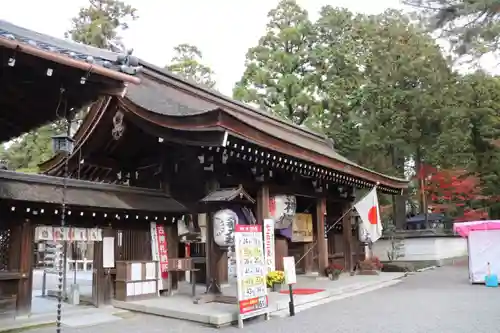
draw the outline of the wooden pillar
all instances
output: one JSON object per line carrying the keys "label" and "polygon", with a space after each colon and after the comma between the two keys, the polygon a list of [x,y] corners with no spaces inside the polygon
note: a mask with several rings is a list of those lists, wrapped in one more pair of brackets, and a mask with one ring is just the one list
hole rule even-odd
{"label": "wooden pillar", "polygon": [[[105,306],[111,304],[112,300],[113,290],[113,285],[110,274],[108,274],[108,269],[103,268],[103,241],[94,242],[94,247],[93,268],[94,266],[93,274],[92,287],[93,285],[92,296],[93,302],[96,307],[100,307]],[[110,228],[104,228],[102,231],[102,237],[115,237],[115,232]]]}
{"label": "wooden pillar", "polygon": [[[209,213],[207,216],[207,226],[206,249],[207,275],[207,279],[208,293],[215,294],[220,294],[221,291],[220,285],[228,282],[228,265],[227,252],[221,249],[214,241],[214,236],[213,213]],[[218,189],[219,185],[214,179],[207,184],[207,194]]]}
{"label": "wooden pillar", "polygon": [[258,225],[259,224],[263,224],[263,220],[269,217],[269,186],[266,184],[261,184],[261,185],[258,191],[256,200],[257,208],[257,212],[256,217]]}
{"label": "wooden pillar", "polygon": [[327,241],[325,237],[325,220],[326,198],[318,198],[316,201],[315,219],[316,227],[316,234],[318,257],[318,266],[320,275],[325,275],[325,270],[328,266],[328,246]]}
{"label": "wooden pillar", "polygon": [[305,253],[305,256],[302,262],[303,262],[303,269],[305,274],[312,273],[314,270],[314,249],[312,249],[313,245],[312,243],[305,243],[303,246],[303,256]]}
{"label": "wooden pillar", "polygon": [[283,258],[284,257],[288,256],[288,240],[286,237],[280,236],[275,236],[275,260],[276,270],[277,270],[284,271]]}
{"label": "wooden pillar", "polygon": [[17,283],[16,291],[17,299],[16,311],[17,315],[28,315],[31,311],[32,295],[33,261],[34,227],[27,218],[21,224],[14,226],[11,230],[10,238],[9,261],[9,270],[14,271],[18,271],[20,274],[20,278]]}
{"label": "wooden pillar", "polygon": [[[167,239],[167,249],[169,258],[179,258],[179,240],[177,228],[177,224],[173,224],[175,225],[165,226],[165,230]],[[174,290],[178,289],[179,273],[172,273],[172,289]]]}
{"label": "wooden pillar", "polygon": [[352,231],[351,226],[352,212],[350,203],[343,204],[343,213],[345,215],[342,221],[343,231],[343,245],[345,265],[345,270],[351,272],[353,271],[354,267],[354,263],[352,249]]}

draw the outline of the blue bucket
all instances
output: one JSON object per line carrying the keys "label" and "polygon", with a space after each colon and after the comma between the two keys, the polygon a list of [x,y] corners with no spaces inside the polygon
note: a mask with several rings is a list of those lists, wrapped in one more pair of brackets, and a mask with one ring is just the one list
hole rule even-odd
{"label": "blue bucket", "polygon": [[485,285],[488,287],[498,287],[499,285],[498,276],[495,274],[485,275]]}

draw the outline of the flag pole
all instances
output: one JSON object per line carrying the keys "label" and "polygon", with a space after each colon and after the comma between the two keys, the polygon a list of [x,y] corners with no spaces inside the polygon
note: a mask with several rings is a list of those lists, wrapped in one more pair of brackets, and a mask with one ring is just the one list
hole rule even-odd
{"label": "flag pole", "polygon": [[[325,230],[325,234],[329,234],[327,233],[332,229],[349,213],[354,209],[354,205],[352,205],[348,210],[344,212],[344,214],[333,223],[329,228]],[[312,245],[304,254],[304,255],[299,258],[295,265],[297,266],[314,248],[317,245],[318,241],[317,239]],[[381,183],[377,182],[375,186],[370,191],[377,188],[377,186]]]}

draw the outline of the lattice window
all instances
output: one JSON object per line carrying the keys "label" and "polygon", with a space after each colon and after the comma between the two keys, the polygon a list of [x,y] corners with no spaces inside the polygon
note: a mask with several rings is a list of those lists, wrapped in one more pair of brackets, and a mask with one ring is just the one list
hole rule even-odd
{"label": "lattice window", "polygon": [[9,269],[8,268],[9,251],[10,239],[10,230],[1,230],[0,228],[0,271]]}

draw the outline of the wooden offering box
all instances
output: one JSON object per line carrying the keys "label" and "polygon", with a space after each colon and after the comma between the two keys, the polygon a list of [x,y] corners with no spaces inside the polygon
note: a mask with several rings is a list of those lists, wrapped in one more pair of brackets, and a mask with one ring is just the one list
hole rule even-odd
{"label": "wooden offering box", "polygon": [[116,261],[116,288],[115,299],[121,301],[129,301],[158,297],[158,263],[151,261]]}

